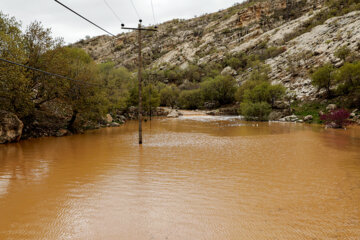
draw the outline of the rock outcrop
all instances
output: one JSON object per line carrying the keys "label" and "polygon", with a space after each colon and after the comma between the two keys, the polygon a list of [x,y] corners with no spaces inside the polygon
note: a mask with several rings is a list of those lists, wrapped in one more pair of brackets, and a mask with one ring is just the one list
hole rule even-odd
{"label": "rock outcrop", "polygon": [[0,110],[0,144],[15,142],[19,141],[21,138],[24,125],[23,124],[21,120],[14,114],[4,111]]}
{"label": "rock outcrop", "polygon": [[[169,68],[175,65],[185,70],[192,62],[203,66],[211,62],[220,63],[229,56],[243,53],[249,54],[264,45],[281,49],[281,53],[266,60],[271,69],[269,76],[273,84],[282,83],[298,100],[312,100],[321,96],[322,92],[318,92],[311,83],[309,71],[329,61],[339,68],[343,64],[342,60],[335,57],[334,53],[338,47],[346,46],[354,53],[360,54],[360,11],[354,11],[343,16],[331,18],[326,21],[304,31],[311,21],[326,10],[325,0],[279,0],[269,1],[252,0],[218,12],[187,20],[176,19],[159,25],[158,33],[145,34],[143,54],[145,66],[149,68]],[[137,55],[136,46],[136,32],[118,35],[116,40],[108,36],[102,36],[79,42],[73,45],[83,48],[98,62],[112,60],[119,66],[133,68],[136,64]],[[223,74],[235,76],[240,85],[249,74],[251,68],[241,72],[228,67],[224,69]]]}

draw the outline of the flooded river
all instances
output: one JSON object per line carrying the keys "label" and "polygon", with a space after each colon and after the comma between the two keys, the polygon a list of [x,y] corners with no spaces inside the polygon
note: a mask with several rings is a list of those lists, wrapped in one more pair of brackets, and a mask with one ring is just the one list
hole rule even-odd
{"label": "flooded river", "polygon": [[326,130],[319,126],[272,123],[247,123],[234,118],[195,116],[186,116],[179,119],[160,119],[144,124],[144,146],[137,146],[137,122],[130,122],[119,128],[96,130],[82,135],[60,138],[47,138],[25,141],[18,144],[0,146],[0,240],[74,239],[85,240],[231,240],[360,240],[360,128],[351,128],[347,130]]}

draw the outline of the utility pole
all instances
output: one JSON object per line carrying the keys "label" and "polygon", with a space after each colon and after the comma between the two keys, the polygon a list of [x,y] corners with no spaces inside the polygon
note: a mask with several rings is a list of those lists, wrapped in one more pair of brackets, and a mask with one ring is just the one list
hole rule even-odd
{"label": "utility pole", "polygon": [[122,24],[122,29],[132,30],[136,30],[138,33],[138,80],[139,100],[138,110],[139,130],[139,142],[140,146],[143,142],[142,135],[142,35],[141,37],[142,31],[157,31],[157,27],[153,28],[143,28],[142,25],[142,20],[140,19],[139,21],[138,28],[129,28]]}

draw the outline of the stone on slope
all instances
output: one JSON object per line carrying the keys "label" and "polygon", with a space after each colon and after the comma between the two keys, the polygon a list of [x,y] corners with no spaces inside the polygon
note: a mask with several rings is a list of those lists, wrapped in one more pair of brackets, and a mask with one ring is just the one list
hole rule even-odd
{"label": "stone on slope", "polygon": [[0,144],[15,142],[19,141],[22,135],[22,131],[24,126],[21,120],[14,114],[4,111],[0,110]]}

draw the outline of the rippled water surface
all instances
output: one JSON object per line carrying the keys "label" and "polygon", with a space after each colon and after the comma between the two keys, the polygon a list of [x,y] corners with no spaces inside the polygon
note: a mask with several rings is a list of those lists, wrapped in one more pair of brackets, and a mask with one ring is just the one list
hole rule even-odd
{"label": "rippled water surface", "polygon": [[187,116],[180,119],[159,119],[145,124],[143,147],[137,146],[137,122],[130,122],[119,128],[91,131],[86,134],[62,138],[46,138],[27,141],[17,144],[0,146],[0,239],[46,239],[165,240],[221,240],[271,240],[360,239],[360,128],[351,128],[347,130],[326,130],[318,126],[271,123],[246,123],[236,118],[193,116]]}

